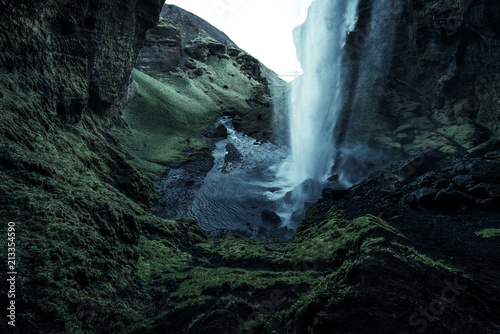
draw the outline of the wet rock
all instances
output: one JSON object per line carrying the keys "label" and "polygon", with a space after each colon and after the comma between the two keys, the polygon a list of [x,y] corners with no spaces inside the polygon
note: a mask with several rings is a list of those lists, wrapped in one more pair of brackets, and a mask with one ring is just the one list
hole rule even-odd
{"label": "wet rock", "polygon": [[417,190],[417,191],[413,193],[415,200],[418,205],[425,206],[432,206],[434,203],[435,197],[436,199],[437,192],[435,189],[429,188],[422,188]]}
{"label": "wet rock", "polygon": [[462,162],[460,163],[456,163],[458,164],[454,165],[452,170],[454,174],[466,174],[470,171],[469,170],[466,165]]}
{"label": "wet rock", "polygon": [[208,49],[207,45],[200,40],[193,40],[188,43],[184,49],[186,53],[192,57],[194,59],[203,62],[205,62],[207,58],[208,54]]}
{"label": "wet rock", "polygon": [[322,197],[325,198],[329,198],[334,200],[345,199],[349,194],[349,190],[344,189],[340,189],[325,188],[322,192]]}
{"label": "wet rock", "polygon": [[338,174],[335,174],[331,175],[328,179],[328,181],[337,181],[339,179],[339,175]]}
{"label": "wet rock", "polygon": [[225,164],[230,163],[238,163],[242,161],[242,156],[234,144],[230,143],[229,142],[226,146],[226,150],[227,152],[224,158],[224,162]]}
{"label": "wet rock", "polygon": [[453,178],[452,181],[455,186],[463,190],[468,189],[476,185],[478,183],[473,180],[472,176],[468,175],[458,175]]}
{"label": "wet rock", "polygon": [[445,210],[449,210],[453,211],[460,210],[466,207],[474,206],[476,200],[471,196],[461,191],[453,189],[447,189],[439,192],[435,199],[434,205],[438,208]]}
{"label": "wet rock", "polygon": [[276,213],[275,212],[268,209],[266,209],[261,212],[261,218],[263,222],[263,223],[268,224],[277,225],[281,223],[282,221],[281,217]]}
{"label": "wet rock", "polygon": [[205,69],[201,68],[197,68],[193,71],[193,75],[194,74],[197,76],[202,76],[206,71]]}
{"label": "wet rock", "polygon": [[467,189],[467,193],[472,196],[479,199],[488,199],[491,195],[488,190],[484,184],[479,184]]}
{"label": "wet rock", "polygon": [[213,40],[209,40],[207,43],[207,48],[210,54],[218,56],[226,54],[226,47],[222,44],[218,42]]}
{"label": "wet rock", "polygon": [[188,58],[186,61],[186,68],[191,69],[193,70],[197,68],[196,61],[192,58]]}
{"label": "wet rock", "polygon": [[434,150],[418,150],[414,152],[411,152],[409,158],[403,161],[397,171],[397,174],[405,179],[422,175],[431,170],[434,169],[437,163],[443,156]]}
{"label": "wet rock", "polygon": [[228,132],[226,127],[224,125],[220,124],[216,127],[216,128],[213,136],[217,138],[224,137],[224,138],[228,136]]}

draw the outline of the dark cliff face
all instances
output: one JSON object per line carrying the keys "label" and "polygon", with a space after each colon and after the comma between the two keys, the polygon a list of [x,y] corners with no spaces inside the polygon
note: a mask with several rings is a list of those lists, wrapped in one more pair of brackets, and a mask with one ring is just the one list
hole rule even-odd
{"label": "dark cliff face", "polygon": [[[500,89],[498,84],[499,80],[500,58],[498,46],[500,42],[498,13],[500,4],[490,1],[397,1],[391,3],[391,9],[383,12],[373,11],[375,1],[361,0],[359,6],[359,18],[355,31],[350,34],[345,50],[347,66],[349,70],[347,100],[337,131],[339,144],[363,143],[403,151],[419,147],[430,147],[446,152],[464,152],[496,137],[500,116],[498,101]],[[388,51],[389,56],[382,67],[370,66],[365,54]],[[369,32],[374,19],[379,30],[384,32],[386,40],[392,36],[394,42],[389,46]]]}
{"label": "dark cliff face", "polygon": [[[122,129],[121,105],[126,95],[132,69],[147,30],[157,23],[162,1],[156,0],[121,1],[2,1],[0,6],[0,214],[3,229],[9,221],[16,222],[18,273],[16,300],[16,329],[24,333],[75,333],[90,325],[71,316],[84,308],[110,286],[118,287],[118,281],[129,284],[133,277],[122,275],[136,266],[137,258],[136,246],[139,235],[140,217],[147,217],[147,210],[156,200],[155,188],[144,175],[128,163],[126,152],[107,129],[113,125]],[[96,331],[109,331],[112,325],[120,333],[123,324],[98,322]],[[113,318],[119,313],[108,309],[100,315]],[[12,328],[2,321],[0,327],[10,333]],[[118,290],[108,290],[110,296]],[[7,257],[3,246],[1,255]],[[7,299],[2,295],[2,306]]]}
{"label": "dark cliff face", "polygon": [[[5,108],[15,107],[16,99],[22,100],[28,98],[32,104],[31,108],[46,111],[49,115],[73,122],[79,121],[83,112],[91,112],[117,119],[118,115],[115,107],[124,94],[135,59],[142,45],[145,32],[156,23],[160,1],[156,0],[145,0],[129,2],[120,1],[112,2],[90,1],[43,1],[34,6],[30,1],[3,2],[0,18],[2,26],[1,53],[2,74],[5,78],[2,82],[4,94]],[[115,115],[105,115],[113,108]],[[7,95],[10,90],[14,96]]]}

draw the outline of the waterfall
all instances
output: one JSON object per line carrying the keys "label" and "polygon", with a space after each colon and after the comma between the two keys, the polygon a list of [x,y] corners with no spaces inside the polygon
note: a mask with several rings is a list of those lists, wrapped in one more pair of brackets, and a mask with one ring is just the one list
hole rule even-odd
{"label": "waterfall", "polygon": [[317,200],[321,194],[321,188],[326,182],[334,161],[335,151],[334,128],[343,103],[342,98],[343,83],[342,76],[343,48],[346,42],[348,32],[354,28],[357,18],[357,0],[339,0],[333,1],[315,0],[309,9],[307,21],[301,26],[294,30],[294,37],[297,48],[297,55],[302,66],[304,74],[292,83],[292,90],[290,120],[291,156],[282,166],[278,175],[290,185],[288,189],[294,189],[285,195],[284,208],[280,213],[284,215],[286,221],[287,212],[293,211],[303,206],[305,202]]}

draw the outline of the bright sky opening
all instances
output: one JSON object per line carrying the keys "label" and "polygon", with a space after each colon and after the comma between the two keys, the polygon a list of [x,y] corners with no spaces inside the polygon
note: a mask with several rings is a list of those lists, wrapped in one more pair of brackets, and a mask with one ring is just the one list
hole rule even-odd
{"label": "bright sky opening", "polygon": [[292,34],[293,28],[303,23],[307,15],[307,9],[313,0],[166,0],[167,3],[176,5],[195,14],[204,19],[222,31],[241,48],[245,50],[279,75],[284,80],[291,81],[303,72],[296,56],[296,51]]}

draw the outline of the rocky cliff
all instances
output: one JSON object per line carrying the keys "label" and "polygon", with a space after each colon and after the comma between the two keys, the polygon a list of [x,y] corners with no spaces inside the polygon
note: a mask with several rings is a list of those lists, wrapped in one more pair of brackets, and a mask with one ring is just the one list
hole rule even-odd
{"label": "rocky cliff", "polygon": [[[362,0],[359,6],[359,18],[355,31],[350,34],[346,47],[346,64],[349,68],[347,102],[337,130],[339,144],[365,143],[401,151],[426,146],[446,152],[464,152],[471,150],[488,141],[498,138],[498,122],[500,118],[498,77],[500,62],[498,47],[500,42],[498,13],[500,6],[494,1],[402,1],[386,2]],[[384,37],[377,32],[384,32]]]}
{"label": "rocky cliff", "polygon": [[[2,230],[7,231],[7,221],[16,223],[16,311],[15,328],[6,324],[5,314],[0,326],[4,332],[75,333],[84,331],[85,325],[74,316],[90,303],[104,307],[96,324],[97,328],[110,328],[105,319],[115,318],[115,332],[121,332],[126,324],[122,320],[132,317],[123,302],[118,302],[112,310],[100,302],[102,293],[112,296],[123,286],[131,283],[133,278],[122,274],[133,271],[137,264],[137,247],[141,219],[147,219],[149,207],[156,201],[156,193],[151,183],[143,174],[126,162],[126,153],[122,146],[108,131],[111,126],[122,126],[121,105],[126,95],[132,69],[143,42],[146,30],[157,24],[162,2],[155,0],[123,1],[62,1],[48,0],[35,3],[28,1],[0,1],[0,213]],[[7,259],[5,243],[1,248],[2,258]],[[7,273],[6,261],[2,261],[2,272]],[[7,300],[7,294],[2,294],[2,306]]]}

